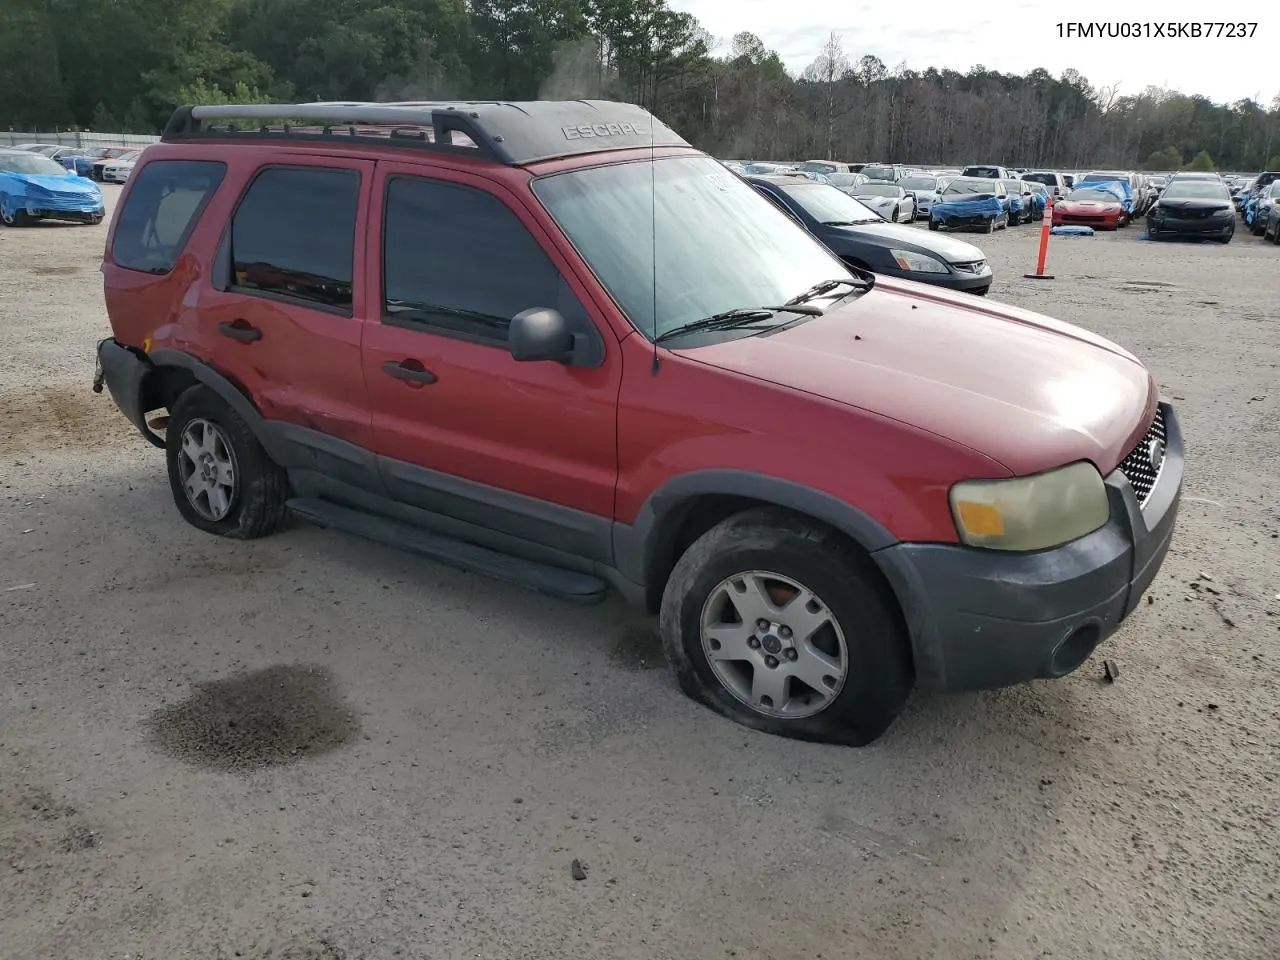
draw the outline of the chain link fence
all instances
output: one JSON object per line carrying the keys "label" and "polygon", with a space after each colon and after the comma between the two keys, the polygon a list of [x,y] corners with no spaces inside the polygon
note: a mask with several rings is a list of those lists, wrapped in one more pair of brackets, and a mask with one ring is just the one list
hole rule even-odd
{"label": "chain link fence", "polygon": [[110,147],[142,147],[159,141],[159,136],[115,133],[101,133],[82,131],[52,132],[32,132],[5,130],[0,130],[0,146],[9,147],[25,144],[36,143],[81,148]]}

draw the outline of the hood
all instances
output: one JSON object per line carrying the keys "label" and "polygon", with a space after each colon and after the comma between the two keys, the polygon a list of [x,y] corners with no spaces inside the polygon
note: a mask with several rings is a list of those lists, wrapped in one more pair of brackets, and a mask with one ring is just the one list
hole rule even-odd
{"label": "hood", "polygon": [[55,193],[85,195],[93,195],[99,192],[97,186],[91,181],[69,173],[65,176],[53,175],[16,174],[22,181],[30,185]]}
{"label": "hood", "polygon": [[1226,210],[1231,208],[1231,201],[1225,198],[1162,198],[1157,205],[1160,209],[1178,210],[1199,209],[1219,209]]}
{"label": "hood", "polygon": [[995,198],[995,194],[991,193],[978,193],[957,194],[944,194],[938,196],[937,201],[943,203],[953,203],[986,200]]}
{"label": "hood", "polygon": [[829,228],[834,235],[866,240],[873,238],[903,249],[939,256],[945,261],[953,263],[966,263],[985,259],[983,252],[974,245],[941,233],[926,233],[912,227],[884,222],[861,224],[844,227]]}
{"label": "hood", "polygon": [[1153,379],[1133,355],[1103,338],[1064,322],[997,303],[968,304],[970,298],[917,284],[880,278],[873,290],[839,308],[776,333],[726,341],[681,352],[686,358],[891,418],[965,445],[1022,476],[1087,458],[1105,473],[1114,469],[1142,435],[1158,397]]}

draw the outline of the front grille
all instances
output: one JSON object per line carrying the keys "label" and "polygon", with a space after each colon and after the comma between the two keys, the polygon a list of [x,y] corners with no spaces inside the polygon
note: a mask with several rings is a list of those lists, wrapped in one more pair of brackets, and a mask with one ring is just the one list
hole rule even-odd
{"label": "front grille", "polygon": [[958,263],[953,263],[952,266],[956,271],[975,274],[980,274],[985,268],[986,264],[986,260],[978,260],[978,261]]}
{"label": "front grille", "polygon": [[1161,408],[1157,408],[1156,416],[1143,438],[1121,463],[1118,468],[1130,482],[1140,506],[1145,506],[1158,479],[1166,455],[1166,434],[1164,416]]}

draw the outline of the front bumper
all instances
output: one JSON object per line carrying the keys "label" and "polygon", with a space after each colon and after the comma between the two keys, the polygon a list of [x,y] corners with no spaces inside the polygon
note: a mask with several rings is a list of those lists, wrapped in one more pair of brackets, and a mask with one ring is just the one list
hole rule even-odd
{"label": "front bumper", "polygon": [[1111,520],[1102,529],[1064,546],[1031,554],[1015,554],[943,544],[898,544],[872,554],[900,598],[912,640],[918,683],[925,689],[956,691],[1002,687],[1033,679],[1058,677],[1075,670],[1136,606],[1157,573],[1170,546],[1180,500],[1184,462],[1181,432],[1172,408],[1163,403],[1166,435],[1166,458],[1145,507],[1141,507],[1130,483],[1118,469],[1105,480],[1111,504]]}
{"label": "front bumper", "polygon": [[931,213],[931,218],[942,226],[950,229],[963,228],[974,228],[985,229],[986,225],[996,219],[998,215],[956,216],[947,216]]}
{"label": "front bumper", "polygon": [[105,214],[105,208],[101,199],[60,196],[28,196],[18,200],[18,209],[23,210],[32,218],[70,221],[75,222],[88,222]]}
{"label": "front bumper", "polygon": [[1234,219],[1230,217],[1216,218],[1212,217],[1184,219],[1167,217],[1157,219],[1147,217],[1148,233],[1158,233],[1162,235],[1181,236],[1225,236],[1234,233]]}

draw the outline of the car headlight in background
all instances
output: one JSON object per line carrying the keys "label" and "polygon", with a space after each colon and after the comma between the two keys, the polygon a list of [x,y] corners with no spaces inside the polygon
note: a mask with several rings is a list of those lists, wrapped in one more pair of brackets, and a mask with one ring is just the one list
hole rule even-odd
{"label": "car headlight in background", "polygon": [[1110,517],[1110,506],[1103,477],[1092,464],[1083,461],[1037,475],[1005,479],[961,481],[951,488],[950,499],[953,516],[960,539],[969,546],[1012,551],[1034,551],[1062,545],[1093,532],[1107,523]]}
{"label": "car headlight in background", "polygon": [[896,249],[892,249],[890,252],[899,268],[906,271],[929,273],[948,273],[948,269],[941,261],[923,254]]}

